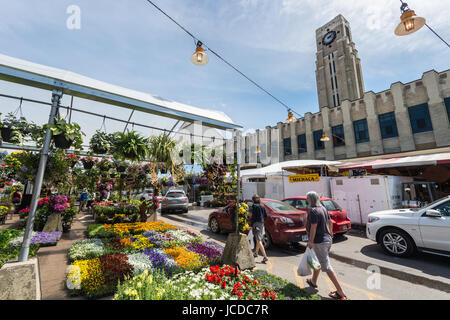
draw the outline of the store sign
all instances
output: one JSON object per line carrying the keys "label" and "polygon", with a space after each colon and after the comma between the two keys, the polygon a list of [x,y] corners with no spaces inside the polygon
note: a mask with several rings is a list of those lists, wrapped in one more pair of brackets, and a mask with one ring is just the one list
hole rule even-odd
{"label": "store sign", "polygon": [[309,182],[316,182],[320,181],[319,175],[318,173],[316,174],[297,175],[295,175],[289,176],[289,181],[290,183]]}

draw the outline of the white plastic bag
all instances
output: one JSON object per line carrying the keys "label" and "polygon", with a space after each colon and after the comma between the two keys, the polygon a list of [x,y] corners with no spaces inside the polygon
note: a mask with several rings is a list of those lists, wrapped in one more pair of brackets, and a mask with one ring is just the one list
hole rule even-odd
{"label": "white plastic bag", "polygon": [[253,250],[254,246],[255,246],[254,241],[253,229],[251,227],[250,230],[248,234],[248,238],[249,244],[251,249]]}
{"label": "white plastic bag", "polygon": [[308,248],[307,249],[309,250],[308,255],[308,263],[310,267],[314,270],[319,270],[321,267],[321,265],[314,251]]}
{"label": "white plastic bag", "polygon": [[298,267],[297,274],[300,276],[307,276],[312,274],[312,269],[317,271],[321,267],[316,255],[313,250],[312,250],[308,247],[307,247]]}

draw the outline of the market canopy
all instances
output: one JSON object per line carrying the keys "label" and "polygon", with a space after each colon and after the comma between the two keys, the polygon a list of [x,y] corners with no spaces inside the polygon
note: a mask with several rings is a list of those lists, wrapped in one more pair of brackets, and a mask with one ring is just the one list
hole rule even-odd
{"label": "market canopy", "polygon": [[241,172],[241,177],[250,178],[264,178],[268,176],[281,175],[285,174],[289,175],[291,171],[294,172],[298,169],[305,168],[319,168],[325,166],[332,167],[337,165],[342,162],[331,161],[313,160],[293,160],[291,161],[281,162],[264,167],[255,169],[243,170]]}
{"label": "market canopy", "polygon": [[347,163],[337,166],[339,170],[364,169],[377,169],[388,168],[401,167],[422,166],[429,165],[450,164],[450,153],[441,153],[439,154],[434,154],[413,156],[397,158],[383,159],[376,160],[372,161],[366,161]]}
{"label": "market canopy", "polygon": [[65,94],[118,106],[187,122],[201,121],[205,126],[212,127],[223,130],[230,129],[237,129],[242,127],[233,123],[233,122],[225,113],[218,111],[202,109],[176,102],[157,96],[128,89],[83,76],[72,72],[42,65],[0,54],[0,80],[8,81],[42,89],[49,90],[60,89]]}

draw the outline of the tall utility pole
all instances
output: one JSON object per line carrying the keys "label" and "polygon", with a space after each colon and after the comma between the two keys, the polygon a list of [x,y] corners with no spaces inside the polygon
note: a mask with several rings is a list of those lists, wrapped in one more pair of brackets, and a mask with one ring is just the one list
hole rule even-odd
{"label": "tall utility pole", "polygon": [[[49,128],[47,128],[41,153],[39,165],[37,174],[34,183],[34,187],[33,194],[30,206],[30,210],[27,223],[23,241],[22,246],[20,250],[19,257],[19,262],[27,261],[29,252],[29,248],[34,224],[35,215],[41,191],[42,184],[46,166],[47,164],[48,154],[51,141],[51,133]],[[63,94],[61,90],[54,89],[52,93],[52,106],[48,123],[50,125],[54,124],[55,118],[57,114],[61,98]]]}
{"label": "tall utility pole", "polygon": [[240,173],[241,153],[240,154],[241,144],[241,132],[238,130],[236,130],[237,148],[237,191],[236,212],[235,218],[236,228],[236,232],[237,236],[239,234],[238,217],[239,211],[240,193],[240,180],[241,182]]}

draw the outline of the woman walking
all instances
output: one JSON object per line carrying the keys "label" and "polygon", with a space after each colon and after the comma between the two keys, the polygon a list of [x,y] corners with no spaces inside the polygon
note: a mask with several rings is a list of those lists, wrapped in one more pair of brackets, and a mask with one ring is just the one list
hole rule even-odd
{"label": "woman walking", "polygon": [[348,299],[338,281],[336,274],[330,264],[329,253],[332,243],[333,231],[333,227],[331,219],[326,208],[322,206],[319,196],[316,192],[312,191],[307,194],[307,200],[310,210],[307,217],[307,231],[309,236],[309,240],[307,246],[311,249],[313,249],[321,265],[321,269],[313,271],[313,275],[311,279],[307,279],[307,283],[314,288],[317,288],[317,281],[321,270],[326,273],[335,286],[337,290],[329,294],[330,297],[339,300]]}
{"label": "woman walking", "polygon": [[252,198],[253,202],[251,223],[250,224],[253,229],[253,234],[255,235],[256,245],[254,255],[255,259],[257,257],[260,249],[264,257],[261,263],[266,263],[268,260],[264,247],[262,243],[263,237],[265,232],[264,227],[264,219],[267,215],[265,208],[261,204],[259,196],[255,194]]}

